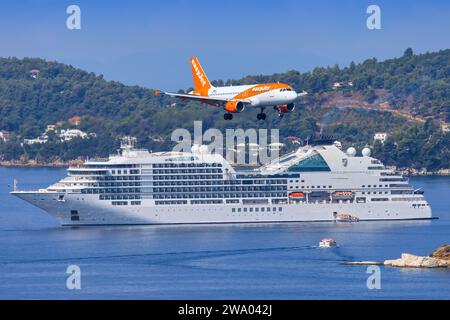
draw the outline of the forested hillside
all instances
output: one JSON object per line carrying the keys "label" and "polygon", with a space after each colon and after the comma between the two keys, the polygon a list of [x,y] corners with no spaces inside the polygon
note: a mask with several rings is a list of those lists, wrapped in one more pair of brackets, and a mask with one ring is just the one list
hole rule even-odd
{"label": "forested hillside", "polygon": [[[203,120],[204,130],[213,127],[221,129],[230,128],[279,128],[281,140],[291,147],[285,137],[294,136],[302,138],[320,131],[334,135],[346,146],[353,145],[361,147],[367,144],[373,145],[374,132],[387,131],[389,136],[384,145],[378,144],[374,146],[375,154],[387,163],[408,167],[435,169],[450,167],[450,135],[445,130],[446,123],[450,122],[450,50],[416,55],[409,48],[401,57],[380,62],[375,59],[369,59],[360,64],[351,63],[347,68],[336,67],[316,68],[310,72],[302,73],[295,71],[270,75],[250,76],[238,80],[214,81],[217,85],[230,83],[239,84],[280,81],[291,84],[298,91],[305,90],[309,93],[294,112],[281,119],[273,112],[266,122],[255,122],[257,110],[247,110],[232,121],[224,121],[220,110],[193,102],[185,103],[162,96],[155,96],[152,90],[136,86],[126,86],[118,82],[104,80],[102,76],[86,72],[64,64],[33,58],[0,58],[0,130],[10,132],[9,142],[0,142],[0,160],[33,159],[43,162],[58,160],[66,161],[82,156],[106,156],[117,148],[119,135],[136,135],[141,146],[155,150],[171,148],[170,134],[176,128],[182,127],[192,130],[194,120]],[[77,128],[97,135],[88,139],[77,138],[63,143],[50,134],[48,144],[21,145],[22,139],[38,137],[49,124],[57,124],[61,128],[75,128],[68,120],[75,116],[82,118]],[[335,83],[344,84],[336,88]]]}

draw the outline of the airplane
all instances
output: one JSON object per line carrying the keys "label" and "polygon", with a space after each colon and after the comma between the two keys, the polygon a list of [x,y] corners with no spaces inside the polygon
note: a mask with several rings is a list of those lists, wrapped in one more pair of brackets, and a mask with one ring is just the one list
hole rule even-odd
{"label": "airplane", "polygon": [[233,119],[233,114],[242,112],[246,107],[258,107],[261,111],[257,115],[257,120],[266,120],[266,115],[263,110],[267,107],[272,107],[277,111],[279,116],[282,117],[287,113],[292,112],[295,108],[295,103],[301,97],[308,94],[304,91],[300,93],[295,92],[291,86],[281,83],[269,83],[233,86],[215,87],[211,84],[196,57],[191,57],[190,60],[194,82],[194,90],[186,94],[178,93],[155,91],[155,94],[163,93],[163,94],[185,100],[193,100],[217,107],[221,107],[225,109],[224,119],[229,120]]}

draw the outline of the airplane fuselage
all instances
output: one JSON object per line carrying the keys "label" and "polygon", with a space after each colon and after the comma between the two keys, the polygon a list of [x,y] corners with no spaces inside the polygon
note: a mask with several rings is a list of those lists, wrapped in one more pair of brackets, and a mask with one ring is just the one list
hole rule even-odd
{"label": "airplane fuselage", "polygon": [[[220,98],[232,100],[246,100],[250,102],[249,106],[256,107],[263,107],[280,105],[291,104],[295,102],[298,98],[297,93],[289,86],[285,84],[275,83],[269,83],[265,84],[245,85],[220,87],[211,87],[208,91],[208,97],[213,98]],[[194,90],[191,94],[195,94]]]}

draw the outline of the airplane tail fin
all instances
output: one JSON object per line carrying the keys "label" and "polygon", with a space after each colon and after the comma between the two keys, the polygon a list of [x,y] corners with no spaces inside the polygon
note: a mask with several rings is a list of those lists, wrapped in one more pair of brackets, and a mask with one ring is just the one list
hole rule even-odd
{"label": "airplane tail fin", "polygon": [[208,90],[213,87],[209,81],[200,64],[197,58],[195,57],[191,57],[190,60],[192,71],[194,81],[195,93],[204,96],[208,96]]}

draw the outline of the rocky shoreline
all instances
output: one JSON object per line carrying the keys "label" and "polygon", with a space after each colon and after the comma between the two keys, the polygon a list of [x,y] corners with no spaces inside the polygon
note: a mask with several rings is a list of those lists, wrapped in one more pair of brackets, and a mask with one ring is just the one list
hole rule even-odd
{"label": "rocky shoreline", "polygon": [[[37,168],[42,167],[55,168],[59,168],[73,166],[77,166],[83,164],[85,160],[79,158],[67,161],[57,160],[46,162],[39,162],[35,160],[26,160],[22,159],[16,160],[0,160],[0,167],[24,167]],[[422,170],[420,171],[410,168],[404,168],[397,170],[400,174],[411,177],[414,176],[450,176],[450,169],[443,169],[435,171],[426,171]]]}
{"label": "rocky shoreline", "polygon": [[400,259],[386,260],[384,262],[366,261],[344,262],[343,261],[342,265],[380,265],[396,267],[409,268],[450,268],[450,245],[446,244],[439,248],[431,254],[427,256],[419,256],[411,254],[406,253],[402,253]]}
{"label": "rocky shoreline", "polygon": [[442,169],[434,171],[428,171],[424,169],[420,170],[417,170],[413,168],[400,168],[402,169],[398,169],[398,171],[401,175],[406,176],[412,177],[413,176],[450,176],[450,169]]}
{"label": "rocky shoreline", "polygon": [[35,160],[13,160],[5,161],[7,160],[0,161],[0,167],[14,167],[35,168],[44,167],[53,168],[60,168],[79,165],[83,164],[84,160],[80,159],[74,159],[76,160],[65,161],[57,160],[50,162],[39,162]]}

